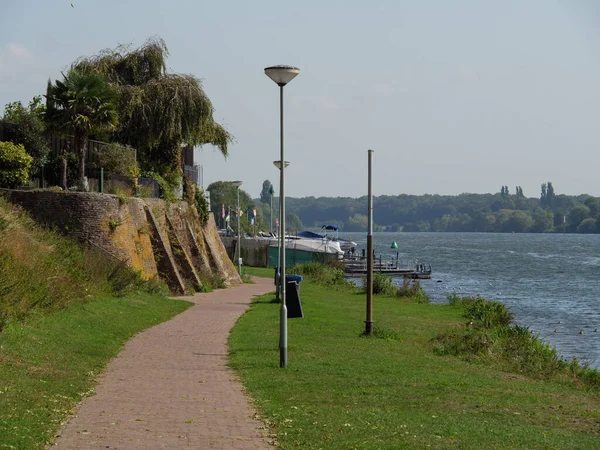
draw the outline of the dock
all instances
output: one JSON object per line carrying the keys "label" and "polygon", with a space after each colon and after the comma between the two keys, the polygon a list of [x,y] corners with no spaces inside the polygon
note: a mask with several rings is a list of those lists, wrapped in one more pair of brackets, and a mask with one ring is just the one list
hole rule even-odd
{"label": "dock", "polygon": [[[401,266],[398,258],[394,259],[384,260],[381,255],[379,258],[375,258],[373,264],[373,272],[381,273],[392,276],[402,276],[411,279],[431,279],[431,267],[429,264],[417,263],[412,263],[405,266]],[[367,258],[362,256],[356,257],[345,255],[344,260],[344,275],[348,277],[361,277],[367,273]]]}

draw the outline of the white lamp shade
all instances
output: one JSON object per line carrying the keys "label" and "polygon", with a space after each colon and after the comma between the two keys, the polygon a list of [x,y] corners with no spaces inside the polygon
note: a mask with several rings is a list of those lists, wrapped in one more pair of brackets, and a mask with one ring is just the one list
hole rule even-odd
{"label": "white lamp shade", "polygon": [[[281,161],[279,160],[275,160],[277,161],[273,161],[273,164],[279,169],[281,169]],[[284,163],[286,168],[290,165],[289,161],[285,161]]]}
{"label": "white lamp shade", "polygon": [[299,74],[299,70],[297,67],[286,65],[278,65],[265,68],[265,74],[280,86],[284,86],[288,83]]}
{"label": "white lamp shade", "polygon": [[231,184],[236,187],[240,187],[243,183],[242,181],[232,181]]}

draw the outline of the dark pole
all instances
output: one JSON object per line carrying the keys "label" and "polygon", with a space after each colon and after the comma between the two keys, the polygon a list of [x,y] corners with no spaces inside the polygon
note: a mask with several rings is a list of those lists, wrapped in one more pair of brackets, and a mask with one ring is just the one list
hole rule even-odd
{"label": "dark pole", "polygon": [[281,286],[280,290],[281,294],[280,325],[280,368],[287,368],[287,318],[286,295],[286,269],[285,246],[285,201],[284,178],[285,165],[284,150],[284,142],[283,89],[284,85],[280,85],[280,178],[280,203],[281,207],[280,211],[281,249],[281,267],[280,280]]}
{"label": "dark pole", "polygon": [[372,160],[373,150],[368,150],[368,224],[367,247],[367,292],[365,332],[366,335],[372,335],[373,329],[372,303],[373,287],[373,262],[374,257],[373,250],[373,214],[372,191]]}

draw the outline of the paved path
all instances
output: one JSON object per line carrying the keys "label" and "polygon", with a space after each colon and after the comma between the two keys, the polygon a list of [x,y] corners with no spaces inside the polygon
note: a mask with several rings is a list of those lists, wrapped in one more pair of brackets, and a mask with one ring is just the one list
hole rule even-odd
{"label": "paved path", "polygon": [[237,319],[247,308],[252,297],[274,290],[272,279],[254,278],[255,284],[248,284],[187,297],[196,304],[175,318],[139,334],[130,340],[115,360],[111,362],[96,389],[96,394],[83,402],[76,416],[64,428],[53,449],[173,449],[270,449],[262,423],[253,418],[253,411],[235,375],[226,365],[227,351],[226,343],[229,332]]}

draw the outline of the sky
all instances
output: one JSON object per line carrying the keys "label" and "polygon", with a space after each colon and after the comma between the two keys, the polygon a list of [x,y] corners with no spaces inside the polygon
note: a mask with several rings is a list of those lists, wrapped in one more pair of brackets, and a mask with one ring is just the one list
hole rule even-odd
{"label": "sky", "polygon": [[268,65],[287,64],[300,68],[300,74],[285,87],[285,159],[291,162],[285,173],[285,194],[292,197],[323,196],[359,197],[368,194],[367,149],[373,149],[373,195],[495,193],[505,184],[513,194],[518,184],[529,198],[539,196],[541,183],[552,181],[556,193],[600,195],[600,26],[600,2],[593,0],[454,0],[373,1],[343,0],[299,1],[261,0],[0,0],[0,108],[12,101],[28,102],[34,95],[44,94],[48,78],[55,80],[76,59],[122,44],[141,45],[151,36],[160,36],[169,47],[168,71],[198,76],[215,109],[215,118],[236,137],[226,160],[212,145],[196,149],[195,161],[203,167],[203,186],[215,181],[243,180],[243,189],[256,199],[265,180],[270,180],[279,193],[279,172],[271,162],[279,159],[279,89],[263,72]]}

